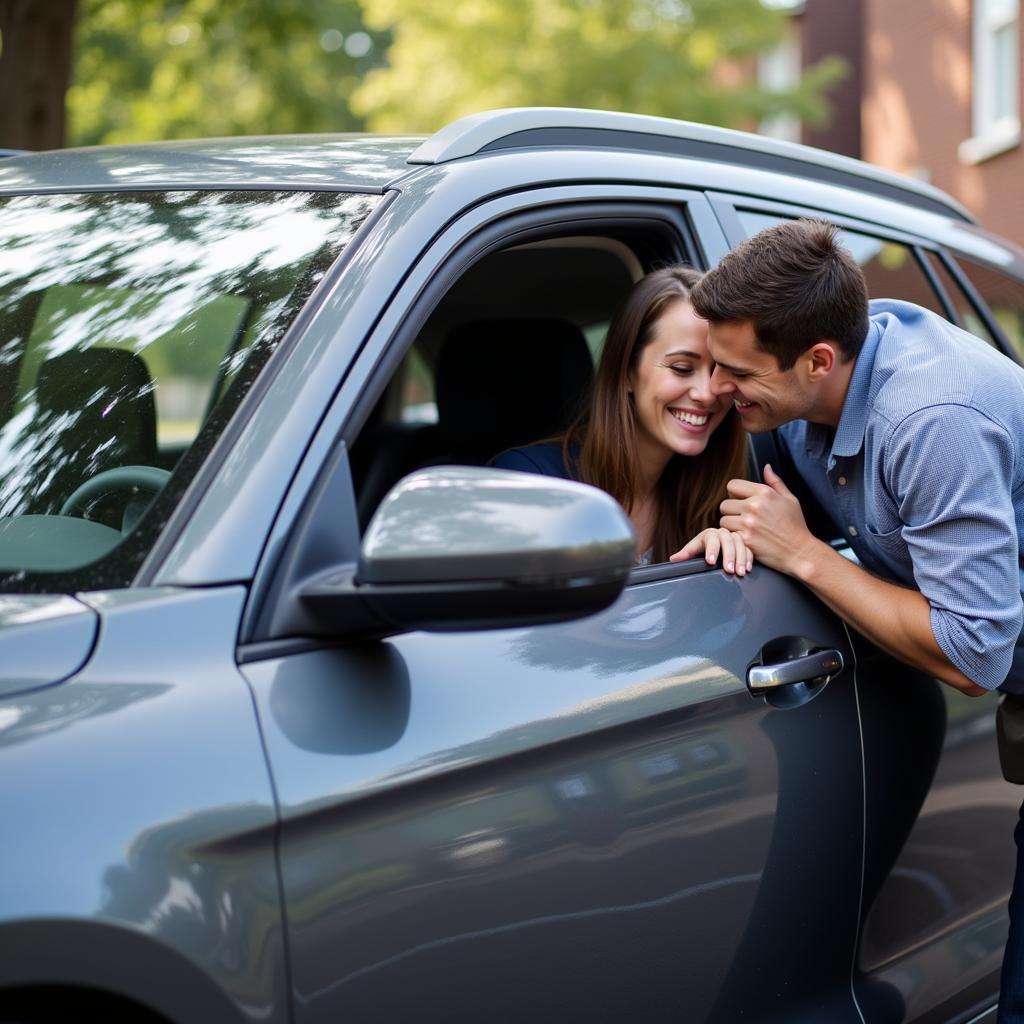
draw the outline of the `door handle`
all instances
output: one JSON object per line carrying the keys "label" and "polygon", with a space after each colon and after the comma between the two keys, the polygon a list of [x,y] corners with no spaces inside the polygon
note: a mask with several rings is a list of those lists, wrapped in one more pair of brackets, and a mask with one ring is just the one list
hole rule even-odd
{"label": "door handle", "polygon": [[747,680],[750,691],[761,692],[801,682],[809,683],[822,678],[823,682],[843,669],[844,661],[841,652],[835,649],[827,649],[779,663],[752,666],[748,669]]}

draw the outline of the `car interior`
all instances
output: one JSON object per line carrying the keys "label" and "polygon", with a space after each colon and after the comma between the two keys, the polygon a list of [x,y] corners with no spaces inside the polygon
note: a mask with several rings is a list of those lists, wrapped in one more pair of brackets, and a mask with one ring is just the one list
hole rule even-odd
{"label": "car interior", "polygon": [[507,449],[556,437],[568,427],[586,399],[610,318],[631,287],[645,272],[674,261],[655,240],[596,233],[548,238],[497,251],[481,258],[449,289],[422,326],[397,371],[386,384],[351,450],[351,462],[361,524],[364,528],[387,491],[412,470],[440,464],[483,465]]}

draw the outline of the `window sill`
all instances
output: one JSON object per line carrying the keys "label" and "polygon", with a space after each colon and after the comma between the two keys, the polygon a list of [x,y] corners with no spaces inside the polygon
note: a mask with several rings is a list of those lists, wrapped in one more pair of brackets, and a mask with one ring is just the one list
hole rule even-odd
{"label": "window sill", "polygon": [[1020,145],[1021,139],[1021,127],[1019,117],[1005,119],[994,125],[984,134],[972,137],[961,143],[958,149],[958,156],[961,163],[968,165],[976,165]]}

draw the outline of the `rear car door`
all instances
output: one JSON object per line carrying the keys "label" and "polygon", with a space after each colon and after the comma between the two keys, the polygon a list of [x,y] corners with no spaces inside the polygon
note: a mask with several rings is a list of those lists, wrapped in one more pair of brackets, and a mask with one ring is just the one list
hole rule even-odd
{"label": "rear car door", "polygon": [[[843,625],[799,586],[761,566],[741,581],[698,563],[638,568],[613,607],[579,622],[477,632],[419,633],[342,644],[253,643],[242,649],[243,670],[254,688],[281,813],[280,856],[296,1022],[399,1019],[415,1008],[451,1020],[520,1020],[544,1011],[606,1019],[859,1021],[850,979],[860,901],[863,840],[863,776],[853,652]],[[469,267],[482,223],[493,233],[495,211],[480,210],[456,225],[425,254],[371,335],[340,395],[379,397],[412,342],[399,325],[426,318],[424,284]],[[665,190],[595,188],[586,201],[619,203],[606,217],[662,221],[660,238],[677,230],[675,258],[714,262],[724,250],[723,238],[702,196]],[[784,664],[825,651],[833,669],[754,695],[747,682],[751,666]],[[356,521],[357,486],[342,450],[327,470],[344,521]],[[519,215],[542,205],[539,196],[504,199],[504,214]],[[602,210],[590,208],[586,220],[559,229],[573,239],[593,230]],[[550,213],[551,224],[572,222],[572,210]]]}
{"label": "rear car door", "polygon": [[[855,987],[866,1016],[874,1010],[888,1021],[966,1020],[995,1004],[1007,925],[1006,904],[1014,873],[1013,830],[1020,801],[1019,789],[1002,780],[995,743],[995,712],[998,694],[972,699],[889,658],[855,635],[866,763],[866,866],[862,933],[859,941]],[[1013,349],[998,338],[998,329],[975,293],[969,300],[954,277],[958,272],[928,239],[859,222],[827,211],[816,212],[842,227],[845,241],[864,269],[870,297],[903,299],[933,310],[1012,355]],[[805,216],[814,211],[721,196],[717,200],[721,221],[734,242],[788,217]],[[844,526],[817,516],[817,533],[844,548]],[[1015,283],[1003,275],[1002,295]],[[761,458],[772,457],[768,446]]]}

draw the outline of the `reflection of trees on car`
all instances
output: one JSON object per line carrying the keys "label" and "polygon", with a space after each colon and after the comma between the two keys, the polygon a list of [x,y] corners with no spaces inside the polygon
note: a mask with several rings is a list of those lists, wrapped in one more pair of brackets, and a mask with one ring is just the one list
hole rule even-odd
{"label": "reflection of trees on car", "polygon": [[[303,192],[185,192],[11,196],[4,201],[3,251],[18,255],[0,259],[0,515],[57,514],[80,485],[108,469],[136,465],[170,468],[251,358],[246,380],[252,379],[327,266],[376,201],[370,197]],[[113,528],[127,530],[127,493],[98,505],[95,517]]]}

